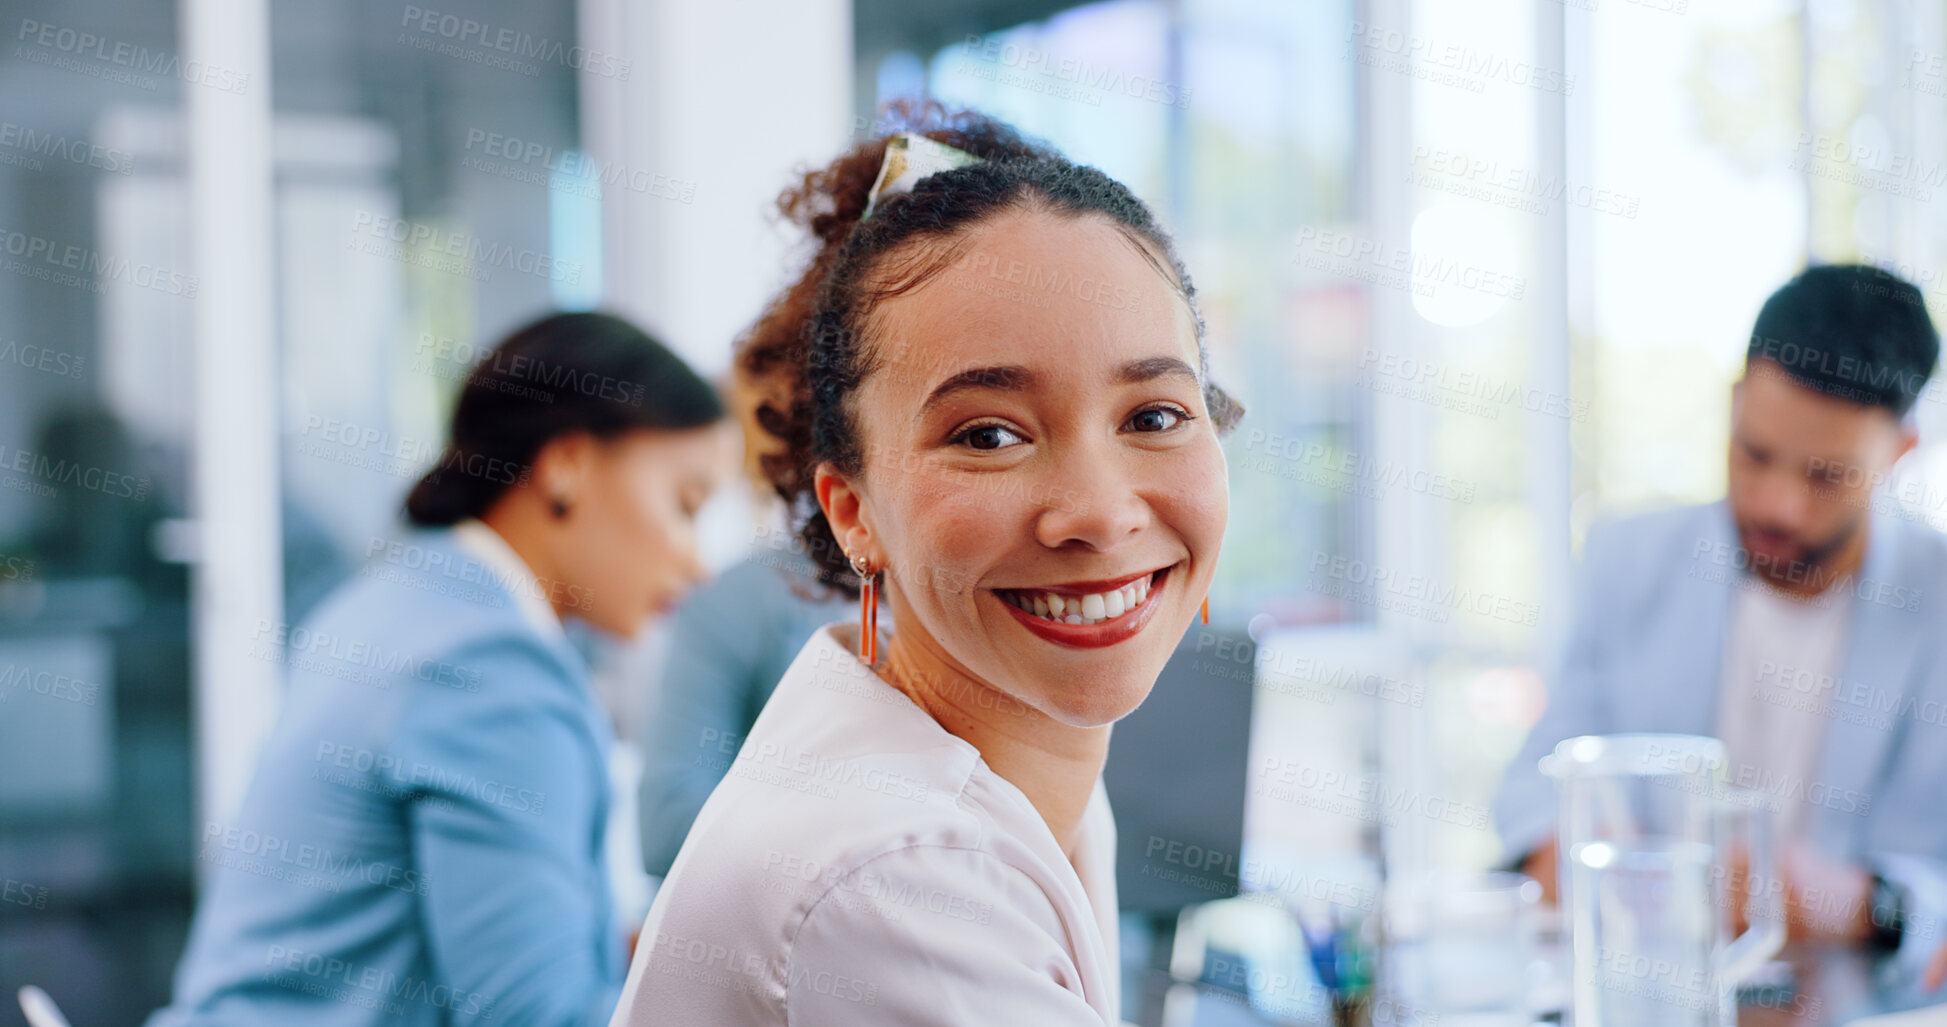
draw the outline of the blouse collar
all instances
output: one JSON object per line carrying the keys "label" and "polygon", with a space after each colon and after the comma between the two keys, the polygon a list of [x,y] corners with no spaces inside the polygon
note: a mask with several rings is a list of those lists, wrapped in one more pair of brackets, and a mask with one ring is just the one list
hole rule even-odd
{"label": "blouse collar", "polygon": [[957,750],[977,765],[1015,801],[1050,852],[1076,874],[1078,884],[1091,901],[1106,940],[1116,941],[1115,827],[1103,778],[1098,775],[1080,825],[1074,857],[1069,858],[1028,797],[1012,782],[992,770],[974,745],[947,730],[905,693],[884,680],[856,657],[860,626],[846,621],[821,626],[814,634],[808,646],[817,650],[809,663],[792,671],[808,678],[824,671],[811,668],[836,668],[841,675],[859,680],[865,691],[885,690],[878,699],[911,733],[903,736],[910,744],[922,740]]}
{"label": "blouse collar", "polygon": [[546,592],[528,565],[504,538],[489,525],[478,519],[468,519],[455,524],[452,530],[457,545],[492,571],[492,578],[512,595],[517,608],[528,623],[544,637],[567,639],[561,620],[545,597]]}

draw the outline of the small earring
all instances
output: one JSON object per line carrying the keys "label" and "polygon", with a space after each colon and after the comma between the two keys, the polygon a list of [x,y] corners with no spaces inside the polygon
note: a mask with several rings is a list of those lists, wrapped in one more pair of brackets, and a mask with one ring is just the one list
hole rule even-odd
{"label": "small earring", "polygon": [[1201,611],[1201,622],[1206,626],[1209,622],[1209,601],[1207,595],[1202,602]]}
{"label": "small earring", "polygon": [[549,497],[550,509],[553,517],[558,520],[565,519],[571,508],[570,502],[563,496],[559,494],[554,494]]}
{"label": "small earring", "polygon": [[877,606],[876,571],[872,569],[867,558],[863,554],[850,557],[851,566],[858,575],[861,604],[861,622],[860,661],[869,667],[876,662],[876,624]]}

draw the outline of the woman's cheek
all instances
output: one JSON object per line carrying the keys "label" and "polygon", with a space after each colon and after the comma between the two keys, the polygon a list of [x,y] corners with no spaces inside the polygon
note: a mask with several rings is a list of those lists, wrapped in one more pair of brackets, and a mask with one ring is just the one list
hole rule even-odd
{"label": "woman's cheek", "polygon": [[918,561],[904,575],[915,589],[925,590],[924,602],[939,605],[973,593],[984,554],[989,554],[1000,539],[995,513],[976,491],[964,489],[938,495],[909,509],[903,541],[911,553],[907,561]]}
{"label": "woman's cheek", "polygon": [[968,543],[964,534],[970,530],[983,529],[991,532],[1001,517],[995,502],[994,487],[968,482],[919,500],[910,506],[911,523],[924,525],[926,532],[949,545]]}
{"label": "woman's cheek", "polygon": [[1212,439],[1200,452],[1185,455],[1191,457],[1183,469],[1182,485],[1172,491],[1178,508],[1175,513],[1182,526],[1180,530],[1192,544],[1214,552],[1220,544],[1227,523],[1229,502],[1227,465],[1220,449]]}

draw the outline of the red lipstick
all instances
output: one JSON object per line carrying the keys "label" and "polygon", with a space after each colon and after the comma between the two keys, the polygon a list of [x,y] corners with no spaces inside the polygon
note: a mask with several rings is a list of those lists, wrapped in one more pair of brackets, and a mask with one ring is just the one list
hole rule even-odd
{"label": "red lipstick", "polygon": [[[1165,568],[1156,574],[1147,597],[1135,607],[1114,618],[1095,624],[1069,624],[1048,620],[1013,605],[996,594],[994,598],[1020,623],[1038,637],[1056,644],[1076,648],[1101,648],[1119,643],[1139,633],[1155,615],[1172,568]],[[1037,587],[1037,591],[1079,595],[1108,590],[1141,579],[1144,575],[1138,574],[1124,579]]]}

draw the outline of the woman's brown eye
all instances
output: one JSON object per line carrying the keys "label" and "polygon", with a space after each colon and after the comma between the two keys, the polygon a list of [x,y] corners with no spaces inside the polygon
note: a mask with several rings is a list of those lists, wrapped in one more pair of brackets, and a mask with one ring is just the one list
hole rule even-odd
{"label": "woman's brown eye", "polygon": [[959,432],[945,442],[950,446],[971,446],[977,450],[1003,450],[1017,446],[1028,439],[1006,425],[975,425]]}
{"label": "woman's brown eye", "polygon": [[1167,430],[1175,425],[1182,416],[1174,411],[1164,408],[1151,408],[1138,412],[1131,420],[1137,431],[1146,432],[1155,432]]}
{"label": "woman's brown eye", "polygon": [[1005,430],[995,426],[983,426],[971,430],[967,436],[967,441],[976,449],[983,449],[988,450],[1000,448],[1003,443],[1002,435],[1006,434]]}
{"label": "woman's brown eye", "polygon": [[990,424],[973,426],[957,433],[948,441],[954,445],[967,445],[974,449],[990,451],[1012,446],[1028,441],[1015,430],[1003,425]]}

